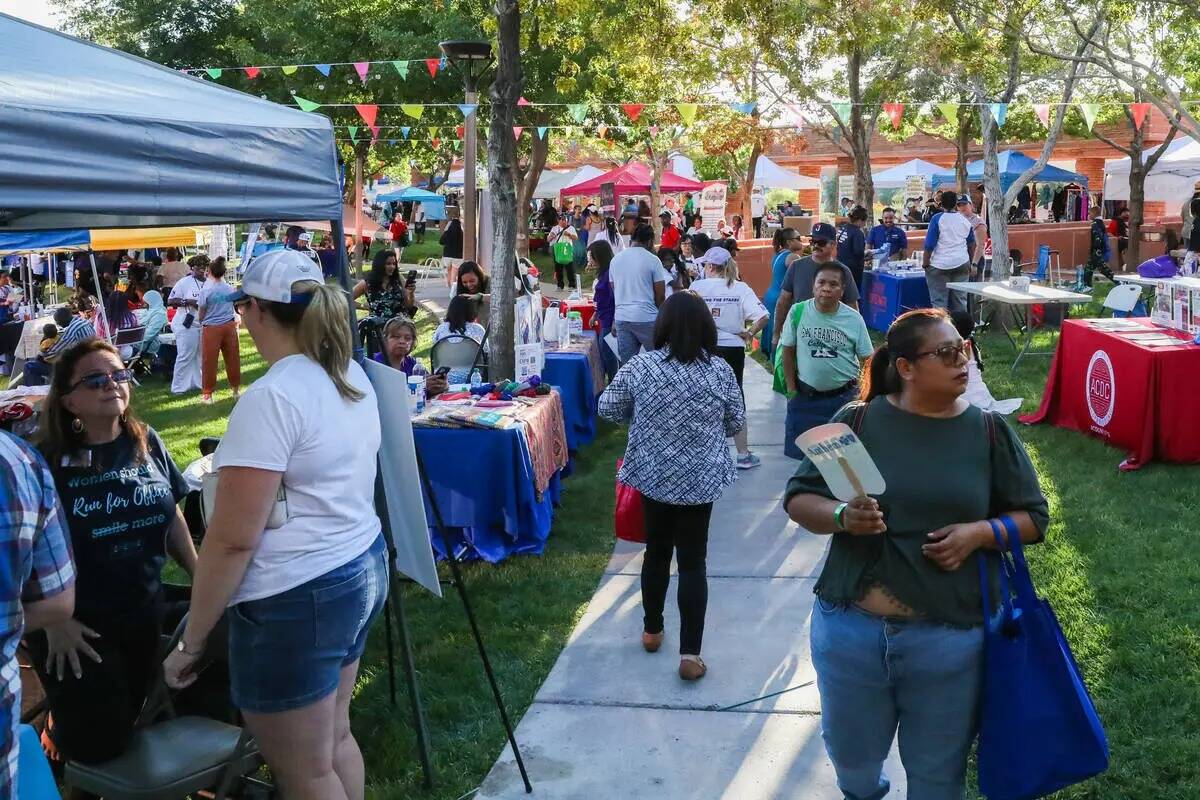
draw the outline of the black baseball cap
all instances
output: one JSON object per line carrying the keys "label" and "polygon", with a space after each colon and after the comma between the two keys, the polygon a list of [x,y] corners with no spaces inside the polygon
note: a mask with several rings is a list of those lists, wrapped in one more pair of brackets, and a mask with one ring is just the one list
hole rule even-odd
{"label": "black baseball cap", "polygon": [[822,239],[828,241],[832,241],[836,239],[836,230],[830,223],[817,223],[812,226],[810,237],[813,239]]}

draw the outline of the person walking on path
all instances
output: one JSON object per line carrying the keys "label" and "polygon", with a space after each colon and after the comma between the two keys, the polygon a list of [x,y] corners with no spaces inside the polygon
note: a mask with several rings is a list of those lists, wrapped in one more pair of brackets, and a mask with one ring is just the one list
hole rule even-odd
{"label": "person walking on path", "polygon": [[672,295],[665,303],[654,327],[654,350],[637,356],[623,366],[598,400],[598,414],[606,420],[630,425],[627,448],[618,479],[641,492],[645,514],[646,548],[641,575],[644,622],[642,645],[650,653],[658,652],[665,638],[663,613],[673,550],[678,564],[678,603],[680,616],[679,675],[683,680],[699,680],[708,670],[700,657],[707,600],[706,560],[709,523],[714,502],[734,479],[734,466],[725,440],[745,427],[745,407],[732,368],[716,354],[718,334],[710,310],[701,298],[689,291]]}
{"label": "person walking on path", "polygon": [[793,304],[812,298],[817,269],[823,264],[830,263],[840,265],[844,272],[844,291],[842,302],[858,311],[859,294],[851,271],[833,257],[837,232],[830,223],[815,223],[812,228],[810,240],[812,248],[811,255],[793,261],[788,268],[775,308],[772,340],[778,342],[783,324],[787,318]]}
{"label": "person walking on path", "polygon": [[618,356],[622,365],[637,355],[639,348],[654,349],[655,325],[659,311],[666,298],[666,283],[661,261],[653,252],[654,233],[650,225],[643,223],[634,230],[629,247],[614,257],[610,263],[609,276],[614,298],[614,330],[618,343]]}
{"label": "person walking on path", "polygon": [[982,607],[978,559],[995,547],[989,519],[1008,514],[1016,523],[1023,543],[1041,542],[1049,522],[1047,503],[1024,447],[1001,417],[988,418],[964,399],[970,351],[942,309],[918,309],[898,317],[871,358],[860,404],[850,405],[834,418],[853,426],[887,482],[883,495],[837,502],[817,467],[806,458],[787,485],[784,504],[789,516],[810,532],[834,537],[817,585],[810,626],[810,645],[821,705],[822,736],[845,797],[881,798],[890,790],[882,765],[897,734],[910,797],[925,800],[962,800],[969,749],[975,736],[982,679],[984,617],[993,611]]}
{"label": "person walking on path", "polygon": [[942,194],[941,211],[932,216],[924,243],[923,265],[933,307],[951,311],[967,309],[963,293],[948,291],[947,283],[969,280],[971,265],[971,249],[975,243],[970,221],[956,210],[957,198],[951,191]]}
{"label": "person walking on path", "polygon": [[760,349],[769,358],[773,357],[773,349],[775,341],[772,337],[775,330],[775,311],[790,261],[796,259],[802,246],[797,230],[791,228],[781,228],[775,232],[773,238],[772,281],[762,301],[769,312],[769,319],[760,336]]}
{"label": "person walking on path", "polygon": [[201,326],[202,374],[201,403],[211,404],[217,378],[217,359],[220,354],[224,360],[226,377],[234,399],[239,398],[241,379],[238,330],[232,305],[229,300],[234,290],[224,279],[226,269],[223,260],[219,259],[209,268],[212,279],[203,288],[198,299],[198,320]]}
{"label": "person walking on path", "polygon": [[442,247],[442,265],[446,270],[446,287],[454,286],[457,277],[458,266],[463,262],[464,242],[464,235],[461,223],[456,214],[449,219],[439,239],[439,243]]}
{"label": "person walking on path", "polygon": [[190,258],[187,263],[191,268],[191,273],[178,281],[170,293],[167,305],[177,309],[170,325],[176,341],[177,354],[172,379],[171,390],[172,394],[182,394],[201,387],[201,331],[196,317],[199,296],[205,284],[206,274],[210,261],[206,255],[199,254]]}
{"label": "person walking on path", "polygon": [[1100,206],[1091,207],[1089,214],[1090,222],[1090,232],[1089,259],[1084,271],[1080,290],[1091,290],[1094,273],[1099,270],[1110,282],[1114,280],[1113,272],[1107,264],[1112,255],[1108,232],[1102,217]]}
{"label": "person walking on path", "polygon": [[[709,309],[717,329],[717,345],[715,353],[729,364],[733,371],[744,402],[743,379],[747,346],[765,325],[769,316],[766,308],[751,288],[738,278],[738,264],[724,248],[712,248],[698,262],[705,271],[705,277],[692,284],[690,289],[704,300]],[[750,469],[761,464],[760,458],[751,452],[748,443],[748,426],[744,426],[734,437],[737,454],[736,465],[738,469]]]}
{"label": "person walking on path", "polygon": [[845,287],[843,271],[830,262],[819,268],[814,284],[814,297],[794,306],[784,326],[779,344],[782,349],[782,361],[789,399],[785,421],[784,454],[793,459],[803,458],[803,453],[795,443],[797,437],[813,427],[828,422],[836,412],[857,395],[862,363],[873,351],[864,317],[841,302]]}
{"label": "person walking on path", "polygon": [[849,268],[854,278],[856,287],[861,291],[865,259],[868,254],[864,230],[868,219],[868,211],[862,206],[856,205],[851,210],[846,221],[839,226],[837,234],[837,246],[836,259]]}

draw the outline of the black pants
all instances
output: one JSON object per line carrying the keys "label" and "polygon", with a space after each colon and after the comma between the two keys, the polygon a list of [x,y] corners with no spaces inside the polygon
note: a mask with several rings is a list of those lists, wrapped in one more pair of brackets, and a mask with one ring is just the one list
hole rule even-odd
{"label": "black pants", "polygon": [[643,497],[646,537],[646,547],[641,575],[641,584],[644,613],[644,630],[649,633],[661,633],[664,627],[663,612],[670,579],[670,568],[673,550],[678,564],[678,582],[677,599],[681,623],[679,651],[681,655],[700,655],[707,601],[706,562],[708,532],[713,503],[697,505],[673,505]]}
{"label": "black pants", "polygon": [[576,281],[576,272],[574,263],[562,264],[555,262],[554,268],[556,285],[559,290],[564,290],[564,272],[566,277],[566,286],[569,288],[574,288]]}
{"label": "black pants", "polygon": [[1111,269],[1108,265],[1102,250],[1093,250],[1084,271],[1083,282],[1085,286],[1091,286],[1094,272],[1098,271],[1102,273],[1109,281],[1113,281],[1113,273]]}

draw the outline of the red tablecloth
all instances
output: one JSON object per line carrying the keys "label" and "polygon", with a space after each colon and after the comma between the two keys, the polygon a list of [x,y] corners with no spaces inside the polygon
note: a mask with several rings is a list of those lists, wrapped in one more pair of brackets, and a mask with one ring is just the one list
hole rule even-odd
{"label": "red tablecloth", "polygon": [[[579,311],[581,315],[583,327],[586,331],[592,329],[592,322],[596,309],[595,303],[588,301],[560,301],[560,306],[564,315],[568,312],[573,311]],[[543,307],[548,308],[553,300],[547,296],[543,295]]]}
{"label": "red tablecloth", "polygon": [[[1122,470],[1133,470],[1153,460],[1183,463],[1200,462],[1200,426],[1196,421],[1195,408],[1200,395],[1200,347],[1179,334],[1180,346],[1148,347],[1129,340],[1126,334],[1100,330],[1079,319],[1064,322],[1040,408],[1034,413],[1020,418],[1025,423],[1049,422],[1057,426],[1086,432],[1130,453],[1120,466]],[[1138,320],[1149,331],[1163,331],[1146,320]]]}

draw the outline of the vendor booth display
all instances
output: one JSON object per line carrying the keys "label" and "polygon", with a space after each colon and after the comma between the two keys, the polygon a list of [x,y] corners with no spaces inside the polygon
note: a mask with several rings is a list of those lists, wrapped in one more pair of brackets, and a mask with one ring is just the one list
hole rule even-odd
{"label": "vendor booth display", "polygon": [[[1029,283],[1029,278],[1014,277],[1008,281],[976,282],[952,282],[946,285],[949,290],[975,296],[993,307],[986,313],[986,320],[999,325],[1017,352],[1012,367],[1014,371],[1022,358],[1032,355],[1051,355],[1051,353],[1031,350],[1035,328],[1035,309],[1053,306],[1064,307],[1091,302],[1092,296],[1052,287]],[[1013,324],[1010,320],[1016,318],[1016,309],[1024,309],[1024,324]]]}
{"label": "vendor booth display", "polygon": [[[1005,193],[1024,172],[1035,165],[1036,161],[1028,156],[1016,150],[1009,150],[998,153],[1001,189]],[[1079,184],[1086,187],[1088,182],[1086,176],[1057,167],[1051,164],[1047,164],[1031,177],[1031,181],[1041,183]],[[978,183],[983,181],[984,171],[984,160],[980,159],[969,163],[967,167],[967,179],[969,183]],[[952,171],[945,171],[932,175],[931,180],[934,186],[953,184],[957,183],[957,175]]]}
{"label": "vendor booth display", "polygon": [[860,307],[868,327],[885,333],[896,318],[910,309],[930,307],[931,301],[925,272],[922,268],[896,271],[868,270],[863,273]]}
{"label": "vendor booth display", "polygon": [[[649,167],[639,162],[632,162],[602,174],[567,186],[560,190],[560,197],[599,195],[603,184],[613,184],[615,194],[619,197],[648,194],[651,187],[651,177]],[[685,192],[699,192],[704,185],[698,181],[682,177],[670,171],[665,171],[661,174],[659,191],[667,194]]]}

